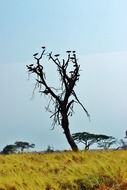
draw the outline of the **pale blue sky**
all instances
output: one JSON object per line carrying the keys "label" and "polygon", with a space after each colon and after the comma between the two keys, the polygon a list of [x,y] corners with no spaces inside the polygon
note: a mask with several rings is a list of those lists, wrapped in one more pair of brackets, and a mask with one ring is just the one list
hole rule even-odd
{"label": "pale blue sky", "polygon": [[[120,138],[124,137],[124,132],[127,128],[127,107],[126,105],[127,99],[127,27],[126,23],[127,17],[127,0],[74,0],[65,0],[61,1],[57,0],[52,1],[48,0],[12,0],[0,0],[0,50],[1,54],[0,65],[0,86],[1,90],[0,101],[0,126],[1,130],[0,135],[0,149],[5,145],[20,140],[30,141],[36,144],[36,149],[45,149],[49,144],[59,149],[69,148],[61,128],[56,127],[54,131],[50,131],[51,125],[50,115],[44,110],[45,102],[44,98],[36,95],[31,102],[32,91],[34,84],[33,80],[28,81],[25,65],[34,61],[32,57],[33,53],[39,50],[42,45],[45,45],[49,51],[62,53],[68,49],[73,49],[77,51],[82,70],[79,85],[79,89],[77,86],[77,92],[80,98],[87,108],[91,115],[91,121],[90,123],[80,108],[76,107],[76,113],[71,121],[71,128],[72,132],[82,131],[86,131],[98,133],[105,133]],[[49,68],[49,74],[52,68]]]}

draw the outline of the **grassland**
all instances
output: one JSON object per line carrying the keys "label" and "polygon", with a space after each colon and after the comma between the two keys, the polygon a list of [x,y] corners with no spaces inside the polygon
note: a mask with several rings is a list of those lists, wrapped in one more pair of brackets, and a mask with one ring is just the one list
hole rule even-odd
{"label": "grassland", "polygon": [[33,153],[20,154],[6,155],[0,155],[0,190],[127,190],[127,151],[112,151],[102,152],[104,151],[96,152],[92,151],[90,152],[80,152],[76,153],[72,152],[54,153],[43,154]]}

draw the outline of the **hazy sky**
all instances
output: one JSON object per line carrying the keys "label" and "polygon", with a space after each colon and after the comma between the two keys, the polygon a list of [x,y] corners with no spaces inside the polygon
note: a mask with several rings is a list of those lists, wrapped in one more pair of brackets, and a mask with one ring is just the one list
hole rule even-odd
{"label": "hazy sky", "polygon": [[[127,18],[127,1],[125,0],[65,0],[61,1],[57,0],[52,1],[48,0],[12,0],[0,0],[0,50],[1,54],[0,65],[0,90],[0,150],[7,144],[13,143],[17,140],[25,140],[36,144],[36,149],[42,150],[47,148],[48,145],[52,145],[56,149],[66,149],[70,148],[67,143],[61,128],[57,126],[54,130],[50,130],[52,121],[49,119],[50,115],[45,109],[46,101],[44,97],[35,92],[35,96],[31,99],[34,82],[32,77],[29,81],[25,65],[29,63],[34,63],[33,53],[38,52],[42,45],[47,46],[47,50],[62,54],[69,49],[76,50],[82,70],[81,77],[76,90],[80,99],[88,110],[91,116],[91,121],[90,123],[85,114],[79,106],[75,106],[75,114],[71,120],[71,132],[87,131],[97,133],[102,133],[120,138],[124,138],[124,133],[127,128],[127,39],[127,26],[126,22]],[[49,66],[48,72],[51,77],[52,70]]]}

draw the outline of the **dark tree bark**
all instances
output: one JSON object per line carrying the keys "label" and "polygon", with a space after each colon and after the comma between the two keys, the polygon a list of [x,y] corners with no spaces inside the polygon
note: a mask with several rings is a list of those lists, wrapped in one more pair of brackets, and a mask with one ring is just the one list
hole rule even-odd
{"label": "dark tree bark", "polygon": [[[45,95],[49,96],[49,103],[47,107],[46,108],[51,114],[50,118],[53,118],[53,129],[56,124],[61,125],[64,131],[64,133],[69,144],[74,151],[78,151],[78,148],[70,132],[69,125],[69,117],[73,115],[73,109],[74,103],[78,103],[83,109],[89,118],[90,116],[88,112],[83,105],[79,100],[74,90],[74,88],[80,76],[79,71],[80,66],[77,62],[76,54],[75,51],[67,51],[67,59],[62,59],[62,61],[60,61],[59,56],[61,55],[57,54],[53,56],[52,53],[48,53],[49,60],[50,60],[56,65],[60,78],[60,89],[56,89],[48,85],[46,78],[45,72],[44,71],[43,64],[41,64],[41,61],[44,55],[47,55],[45,48],[46,47],[42,47],[42,52],[41,54],[37,59],[38,53],[36,53],[33,55],[36,61],[36,64],[33,64],[27,65],[27,68],[30,73],[32,73],[36,74],[37,78],[36,79],[36,86],[34,87],[39,87],[41,93],[45,94]],[[52,111],[50,106],[52,102],[54,108]]]}
{"label": "dark tree bark", "polygon": [[61,120],[61,124],[64,131],[64,133],[68,142],[71,147],[73,151],[78,151],[78,147],[75,142],[70,132],[69,125],[69,121],[68,116],[66,110],[67,109],[63,110],[62,109],[61,115],[62,119]]}

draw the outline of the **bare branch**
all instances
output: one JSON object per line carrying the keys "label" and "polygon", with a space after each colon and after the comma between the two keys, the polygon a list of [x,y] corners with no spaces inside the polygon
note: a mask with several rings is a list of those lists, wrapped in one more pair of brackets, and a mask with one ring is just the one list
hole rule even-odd
{"label": "bare branch", "polygon": [[75,98],[80,105],[82,107],[89,119],[90,121],[90,115],[86,109],[83,105],[79,100],[75,92],[73,90],[73,94]]}

